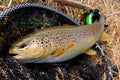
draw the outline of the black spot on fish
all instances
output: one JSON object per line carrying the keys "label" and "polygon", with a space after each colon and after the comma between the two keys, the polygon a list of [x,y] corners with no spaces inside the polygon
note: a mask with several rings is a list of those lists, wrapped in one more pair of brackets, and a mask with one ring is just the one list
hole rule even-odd
{"label": "black spot on fish", "polygon": [[56,37],[57,40],[59,37]]}
{"label": "black spot on fish", "polygon": [[42,45],[44,42],[41,42]]}

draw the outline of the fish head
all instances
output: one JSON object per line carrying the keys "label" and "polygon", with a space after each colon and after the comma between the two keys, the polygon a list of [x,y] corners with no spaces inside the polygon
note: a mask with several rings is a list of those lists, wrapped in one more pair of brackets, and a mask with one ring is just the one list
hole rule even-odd
{"label": "fish head", "polygon": [[39,47],[40,47],[38,43],[31,41],[33,40],[28,40],[24,39],[26,40],[23,39],[21,40],[20,40],[13,44],[9,50],[10,55],[11,54],[15,54],[15,56],[12,56],[16,59],[21,60],[25,60],[34,58],[38,57],[39,54],[40,56],[40,52],[39,52],[41,48],[42,50],[42,46],[40,49]]}

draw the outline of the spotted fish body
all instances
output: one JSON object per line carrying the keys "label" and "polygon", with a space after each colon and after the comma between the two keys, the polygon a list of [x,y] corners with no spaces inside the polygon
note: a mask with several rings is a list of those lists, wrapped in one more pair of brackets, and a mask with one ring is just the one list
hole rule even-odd
{"label": "spotted fish body", "polygon": [[85,53],[91,46],[95,44],[96,41],[98,41],[103,31],[104,27],[104,16],[101,16],[99,22],[96,22],[90,25],[80,26],[75,26],[65,25],[57,27],[53,27],[40,30],[36,32],[30,34],[17,41],[18,42],[14,43],[10,49],[9,53],[16,54],[18,54],[17,55],[13,57],[21,61],[26,63],[30,62],[39,63],[43,63],[60,62],[65,61],[70,59],[82,53]]}

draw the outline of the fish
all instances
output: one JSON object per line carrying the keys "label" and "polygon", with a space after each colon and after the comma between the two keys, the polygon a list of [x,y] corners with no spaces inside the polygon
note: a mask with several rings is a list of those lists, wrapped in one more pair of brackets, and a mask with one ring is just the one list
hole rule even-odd
{"label": "fish", "polygon": [[9,54],[16,54],[12,57],[24,63],[48,63],[61,62],[69,60],[83,53],[87,53],[85,52],[91,48],[100,38],[104,30],[105,15],[101,15],[99,21],[95,22],[92,24],[80,26],[68,25],[64,25],[58,26],[42,29],[39,30],[31,33],[23,37],[14,43],[12,45],[10,49],[9,50]]}

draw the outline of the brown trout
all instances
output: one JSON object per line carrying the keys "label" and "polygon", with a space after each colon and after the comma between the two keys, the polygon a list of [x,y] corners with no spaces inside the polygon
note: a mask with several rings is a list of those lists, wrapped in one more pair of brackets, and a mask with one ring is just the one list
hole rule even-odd
{"label": "brown trout", "polygon": [[43,29],[32,33],[25,36],[21,39],[14,43],[11,47],[9,51],[10,54],[17,54],[13,57],[16,59],[25,63],[33,62],[34,63],[45,63],[60,62],[68,60],[75,57],[76,56],[82,53],[84,53],[99,40],[104,29],[104,17],[105,16],[101,15],[99,21],[89,25],[79,26],[75,26],[67,25],[59,26],[48,28]]}

